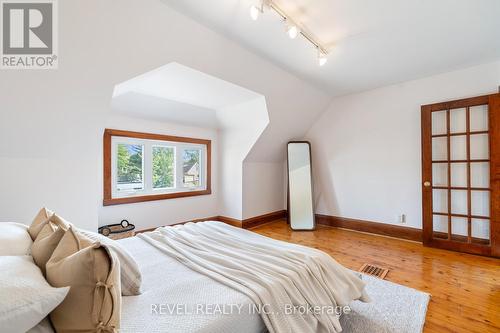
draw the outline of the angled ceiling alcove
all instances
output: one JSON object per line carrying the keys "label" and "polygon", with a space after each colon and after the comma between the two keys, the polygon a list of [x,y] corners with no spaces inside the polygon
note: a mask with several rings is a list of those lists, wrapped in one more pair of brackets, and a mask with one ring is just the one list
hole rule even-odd
{"label": "angled ceiling alcove", "polygon": [[203,128],[210,128],[218,130],[218,156],[212,156],[217,159],[219,185],[218,204],[219,214],[241,219],[243,208],[243,162],[269,123],[269,118],[265,96],[239,86],[180,64],[173,62],[118,84],[114,88],[111,105],[112,112],[138,118]]}
{"label": "angled ceiling alcove", "polygon": [[218,111],[226,108],[262,97],[261,95],[239,86],[180,64],[173,62],[138,76],[116,85],[113,93],[112,104],[113,110],[135,116],[185,123],[194,126],[219,128],[223,122],[219,121]]}

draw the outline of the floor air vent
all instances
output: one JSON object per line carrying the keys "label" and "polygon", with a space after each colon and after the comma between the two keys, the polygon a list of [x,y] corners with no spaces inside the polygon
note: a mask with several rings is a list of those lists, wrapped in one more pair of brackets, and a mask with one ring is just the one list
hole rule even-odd
{"label": "floor air vent", "polygon": [[389,269],[384,268],[371,264],[364,264],[359,270],[359,272],[370,275],[375,276],[379,278],[384,279],[385,277],[389,271]]}

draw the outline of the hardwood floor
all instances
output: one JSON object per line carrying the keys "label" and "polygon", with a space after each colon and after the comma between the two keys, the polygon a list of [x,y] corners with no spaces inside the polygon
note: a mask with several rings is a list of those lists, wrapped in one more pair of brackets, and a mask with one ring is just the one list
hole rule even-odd
{"label": "hardwood floor", "polygon": [[424,332],[500,332],[500,259],[489,258],[437,249],[424,247],[420,243],[356,232],[319,225],[316,231],[291,231],[285,221],[276,221],[250,229],[265,236],[317,248],[328,253],[343,265],[356,271],[365,263],[374,263],[391,269],[385,279],[390,281],[430,293],[432,295],[427,314]]}

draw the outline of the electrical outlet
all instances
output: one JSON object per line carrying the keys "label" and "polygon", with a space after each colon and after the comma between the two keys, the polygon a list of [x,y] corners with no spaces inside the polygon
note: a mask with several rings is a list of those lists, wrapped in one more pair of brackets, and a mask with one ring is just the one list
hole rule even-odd
{"label": "electrical outlet", "polygon": [[407,220],[407,218],[406,214],[401,214],[399,217],[399,222],[402,224],[406,224]]}

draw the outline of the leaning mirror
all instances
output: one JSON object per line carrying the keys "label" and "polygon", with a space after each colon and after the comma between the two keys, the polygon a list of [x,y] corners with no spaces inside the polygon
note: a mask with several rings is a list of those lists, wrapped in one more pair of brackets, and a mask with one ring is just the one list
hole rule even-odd
{"label": "leaning mirror", "polygon": [[315,227],[315,221],[313,203],[313,194],[311,162],[311,152],[310,143],[305,141],[293,141],[288,143],[287,148],[288,191],[288,220],[293,230],[313,230]]}

